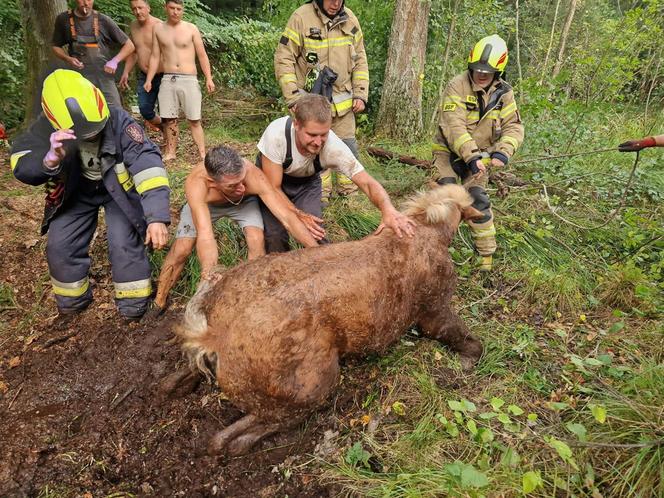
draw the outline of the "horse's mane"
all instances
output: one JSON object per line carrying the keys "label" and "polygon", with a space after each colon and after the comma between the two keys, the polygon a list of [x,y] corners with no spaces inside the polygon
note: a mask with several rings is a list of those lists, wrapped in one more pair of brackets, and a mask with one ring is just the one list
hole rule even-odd
{"label": "horse's mane", "polygon": [[454,209],[462,209],[470,206],[473,201],[469,193],[462,186],[450,184],[438,187],[426,192],[420,192],[410,199],[405,205],[405,209],[404,213],[410,216],[421,218],[427,224],[440,224],[448,221]]}

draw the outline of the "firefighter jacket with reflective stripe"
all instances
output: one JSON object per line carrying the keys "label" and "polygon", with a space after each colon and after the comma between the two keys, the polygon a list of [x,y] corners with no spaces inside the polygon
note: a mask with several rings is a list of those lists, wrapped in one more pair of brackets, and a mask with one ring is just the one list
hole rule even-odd
{"label": "firefighter jacket with reflective stripe", "polygon": [[301,6],[291,16],[281,38],[275,53],[275,72],[283,94],[289,106],[295,103],[304,89],[308,74],[326,67],[330,68],[338,75],[333,87],[333,116],[343,116],[352,110],[352,98],[360,98],[366,103],[368,99],[369,81],[369,72],[362,32],[358,19],[347,7],[332,20],[322,13],[314,1]]}
{"label": "firefighter jacket with reflective stripe", "polygon": [[[169,201],[170,189],[167,175],[157,146],[145,136],[143,129],[121,108],[111,107],[109,120],[102,132],[99,155],[101,164],[102,180],[106,189],[140,235],[144,237],[147,225],[154,222],[170,224]],[[55,131],[46,117],[42,113],[28,131],[17,138],[12,146],[10,161],[13,173],[18,180],[31,185],[46,185],[47,194],[42,225],[42,234],[47,232],[49,224],[69,198],[75,196],[82,176],[79,150],[75,140],[66,141],[64,145],[66,155],[57,169],[49,170],[43,164],[43,160],[50,147],[50,135]]]}
{"label": "firefighter jacket with reflective stripe", "polygon": [[485,154],[499,153],[509,160],[524,139],[524,130],[516,104],[512,88],[502,79],[497,78],[486,91],[472,82],[469,70],[453,78],[444,93],[437,134],[434,140],[433,153],[453,154],[459,157],[466,163]]}

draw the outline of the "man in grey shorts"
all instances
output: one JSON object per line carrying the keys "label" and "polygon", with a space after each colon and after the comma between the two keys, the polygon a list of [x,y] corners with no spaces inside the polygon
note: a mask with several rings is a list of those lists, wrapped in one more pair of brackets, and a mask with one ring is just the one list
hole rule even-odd
{"label": "man in grey shorts", "polygon": [[218,261],[218,250],[212,224],[220,218],[226,216],[237,222],[243,230],[248,249],[248,259],[253,259],[265,254],[262,216],[258,202],[258,197],[298,241],[306,247],[314,247],[324,234],[319,225],[321,220],[299,210],[270,184],[261,170],[251,163],[243,159],[232,149],[222,146],[216,146],[207,153],[204,163],[194,167],[184,183],[187,202],[183,208],[176,234],[176,239],[165,259],[160,273],[154,307],[150,314],[153,318],[165,310],[169,292],[184,268],[187,259],[195,247],[201,267],[201,279],[209,278]]}

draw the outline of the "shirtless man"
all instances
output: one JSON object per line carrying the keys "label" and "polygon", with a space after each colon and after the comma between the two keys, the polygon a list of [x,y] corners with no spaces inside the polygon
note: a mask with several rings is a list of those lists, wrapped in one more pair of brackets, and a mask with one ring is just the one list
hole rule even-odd
{"label": "shirtless man", "polygon": [[299,210],[280,192],[273,187],[260,169],[248,161],[243,159],[232,149],[219,145],[209,151],[204,162],[194,167],[185,181],[185,191],[187,202],[182,209],[175,241],[165,259],[159,276],[157,294],[154,302],[155,308],[149,313],[153,318],[162,313],[166,306],[168,294],[180,275],[189,256],[195,247],[201,267],[201,278],[209,278],[218,260],[218,249],[213,230],[213,223],[226,215],[239,224],[244,233],[248,249],[248,259],[254,259],[265,254],[263,223],[257,197],[269,208],[274,215],[299,242],[306,247],[313,247],[323,238],[324,232],[320,225],[322,220]]}
{"label": "shirtless man", "polygon": [[159,62],[157,73],[153,78],[151,92],[145,92],[144,85],[146,80],[152,48],[152,43],[154,27],[162,22],[150,14],[150,6],[147,0],[130,0],[130,6],[136,20],[130,23],[130,37],[137,51],[127,59],[124,70],[119,82],[120,89],[129,90],[128,78],[135,65],[138,64],[139,73],[137,79],[137,85],[136,89],[140,113],[146,122],[161,130],[161,118],[154,112],[163,71]]}
{"label": "shirtless man", "polygon": [[175,159],[177,143],[177,121],[180,107],[182,107],[191,129],[193,139],[198,148],[201,159],[205,158],[205,149],[204,134],[201,122],[201,93],[197,79],[196,56],[206,79],[207,93],[212,93],[215,89],[208,57],[206,53],[200,32],[196,26],[183,20],[183,0],[166,0],[165,6],[167,21],[154,27],[151,55],[144,90],[150,92],[161,61],[164,72],[158,95],[159,109],[166,135],[164,161]]}

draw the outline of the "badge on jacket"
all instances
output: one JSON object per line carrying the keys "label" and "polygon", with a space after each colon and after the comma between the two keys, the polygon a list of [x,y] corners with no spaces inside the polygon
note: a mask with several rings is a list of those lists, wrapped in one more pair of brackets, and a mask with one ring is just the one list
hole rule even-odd
{"label": "badge on jacket", "polygon": [[135,123],[131,123],[125,130],[126,134],[135,142],[141,144],[144,142],[144,135],[143,131],[139,125]]}
{"label": "badge on jacket", "polygon": [[320,28],[316,27],[313,27],[309,28],[309,33],[308,37],[312,39],[321,40],[322,40],[322,36]]}

